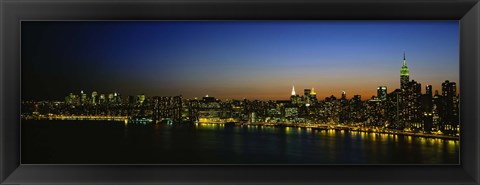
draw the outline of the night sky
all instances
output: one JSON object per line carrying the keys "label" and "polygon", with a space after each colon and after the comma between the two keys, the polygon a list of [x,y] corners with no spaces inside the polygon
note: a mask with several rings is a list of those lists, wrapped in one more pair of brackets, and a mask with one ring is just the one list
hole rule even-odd
{"label": "night sky", "polygon": [[377,85],[386,85],[389,93],[399,87],[400,69],[405,49],[411,78],[422,84],[422,92],[425,93],[425,85],[433,85],[434,90],[441,90],[441,83],[446,80],[459,83],[459,32],[458,21],[227,21],[161,21],[35,22],[25,22],[21,24],[22,99],[27,100],[63,100],[69,92],[78,93],[82,90],[89,94],[94,90],[100,93],[118,92],[124,96],[142,94],[149,96],[170,96],[181,95],[186,98],[199,97],[207,95],[223,99],[289,99],[293,84],[298,94],[303,94],[303,89],[314,87],[319,100],[331,95],[339,97],[342,90],[346,90],[348,99],[358,93],[364,100],[376,94]]}

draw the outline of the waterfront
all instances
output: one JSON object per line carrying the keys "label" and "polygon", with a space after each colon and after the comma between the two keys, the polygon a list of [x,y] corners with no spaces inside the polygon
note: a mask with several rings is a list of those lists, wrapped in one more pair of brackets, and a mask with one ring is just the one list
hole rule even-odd
{"label": "waterfront", "polygon": [[459,164],[459,148],[460,142],[457,140],[439,139],[410,136],[342,130],[317,130],[308,128],[267,126],[228,126],[217,124],[149,124],[143,125],[109,121],[78,121],[22,120],[22,164],[40,164],[44,163],[59,164],[115,164],[119,163],[136,164]]}

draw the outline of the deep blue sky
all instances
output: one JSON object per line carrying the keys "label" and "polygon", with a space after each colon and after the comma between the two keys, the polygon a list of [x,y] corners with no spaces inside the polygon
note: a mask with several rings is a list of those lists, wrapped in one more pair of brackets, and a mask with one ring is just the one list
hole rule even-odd
{"label": "deep blue sky", "polygon": [[117,21],[119,22],[22,22],[22,95],[24,99],[62,99],[70,92],[78,93],[83,90],[90,94],[94,89],[100,93],[117,92],[127,95],[141,94],[166,96],[181,95],[185,97],[200,97],[208,94],[219,98],[288,99],[293,84],[299,94],[303,94],[303,89],[314,87],[320,99],[333,94],[339,96],[343,89],[349,97],[359,93],[364,98],[368,98],[376,93],[376,86],[387,85],[389,93],[399,86],[399,75],[404,49],[406,50],[407,64],[410,69],[410,78],[422,83],[422,91],[427,84],[433,85],[434,89],[439,89],[444,80],[459,82],[459,34],[458,21],[228,21],[159,21],[137,22]]}

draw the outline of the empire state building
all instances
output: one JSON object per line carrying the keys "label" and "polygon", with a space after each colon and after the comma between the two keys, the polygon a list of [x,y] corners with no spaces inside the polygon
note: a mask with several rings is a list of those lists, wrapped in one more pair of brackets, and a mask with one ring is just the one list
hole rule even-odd
{"label": "empire state building", "polygon": [[407,84],[409,81],[409,70],[406,64],[406,61],[405,52],[404,50],[403,64],[401,68],[400,75],[400,82],[401,88],[402,90],[406,89],[407,85]]}

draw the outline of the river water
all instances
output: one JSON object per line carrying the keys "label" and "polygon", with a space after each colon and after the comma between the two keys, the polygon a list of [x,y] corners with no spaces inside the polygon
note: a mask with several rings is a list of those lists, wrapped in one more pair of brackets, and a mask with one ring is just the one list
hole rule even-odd
{"label": "river water", "polygon": [[122,122],[100,121],[72,121],[22,120],[21,140],[21,160],[23,164],[459,164],[459,141],[387,134],[366,133],[357,131],[313,130],[304,128],[255,126],[227,126],[212,124],[191,124],[187,125],[175,124],[148,124],[144,125],[126,124]]}

